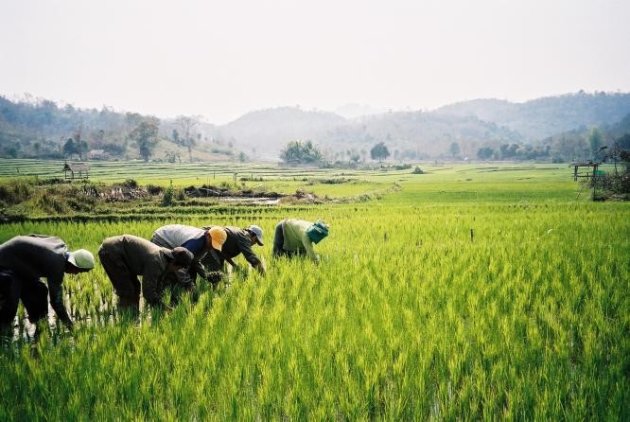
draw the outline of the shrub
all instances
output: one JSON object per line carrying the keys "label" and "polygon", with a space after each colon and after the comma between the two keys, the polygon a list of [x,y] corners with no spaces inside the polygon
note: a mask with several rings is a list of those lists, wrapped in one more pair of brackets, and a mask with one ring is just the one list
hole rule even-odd
{"label": "shrub", "polygon": [[172,180],[169,186],[164,192],[161,203],[162,206],[172,206],[174,202],[174,197],[175,193],[173,187],[172,182]]}
{"label": "shrub", "polygon": [[161,194],[164,192],[164,188],[160,186],[150,184],[146,186],[147,193],[148,192],[150,195],[155,196]]}
{"label": "shrub", "polygon": [[122,186],[128,188],[132,189],[136,189],[138,188],[138,184],[136,180],[132,179],[127,179],[123,182]]}
{"label": "shrub", "polygon": [[32,182],[22,179],[16,179],[8,182],[8,183],[0,185],[0,200],[7,204],[16,204],[26,200],[33,194],[33,187]]}
{"label": "shrub", "polygon": [[61,214],[65,213],[67,209],[65,201],[57,195],[46,192],[41,192],[41,195],[38,196],[35,202],[38,208],[48,214]]}

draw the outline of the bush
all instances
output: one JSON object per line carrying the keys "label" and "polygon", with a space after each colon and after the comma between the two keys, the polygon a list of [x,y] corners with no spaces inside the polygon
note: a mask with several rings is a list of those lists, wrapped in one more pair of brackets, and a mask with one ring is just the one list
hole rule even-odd
{"label": "bush", "polygon": [[164,192],[164,188],[160,186],[150,184],[146,186],[147,193],[148,192],[150,195],[155,196],[161,194]]}
{"label": "bush", "polygon": [[594,179],[591,184],[596,183],[597,187],[601,188],[606,191],[610,192],[612,194],[630,194],[630,173],[618,174],[620,175],[608,174],[597,177],[595,181]]}
{"label": "bush", "polygon": [[5,184],[0,184],[0,201],[10,205],[20,203],[30,198],[33,192],[33,186],[31,182],[23,179],[16,179],[10,181]]}
{"label": "bush", "polygon": [[174,198],[175,194],[173,186],[171,181],[170,185],[169,186],[164,192],[161,203],[162,206],[172,206],[174,203]]}
{"label": "bush", "polygon": [[416,166],[412,172],[412,174],[424,174],[425,172],[418,166]]}
{"label": "bush", "polygon": [[123,182],[122,186],[126,188],[133,189],[137,189],[138,187],[138,182],[133,179],[127,179]]}
{"label": "bush", "polygon": [[67,211],[67,207],[65,201],[57,195],[46,192],[41,192],[41,195],[39,195],[35,202],[38,208],[48,214],[63,214]]}
{"label": "bush", "polygon": [[323,158],[322,153],[313,145],[311,141],[301,142],[303,141],[292,141],[287,144],[285,148],[281,152],[280,157],[285,163],[294,165],[299,164],[315,164],[321,162]]}

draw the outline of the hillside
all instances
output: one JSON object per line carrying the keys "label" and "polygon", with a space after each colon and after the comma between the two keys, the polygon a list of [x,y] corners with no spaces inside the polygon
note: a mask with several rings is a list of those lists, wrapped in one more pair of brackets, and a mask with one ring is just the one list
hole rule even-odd
{"label": "hillside", "polygon": [[100,109],[77,109],[70,105],[62,107],[51,101],[41,99],[31,102],[13,102],[0,95],[0,156],[18,158],[40,158],[61,159],[65,157],[64,146],[69,139],[84,143],[84,155],[91,151],[103,151],[102,155],[110,159],[139,159],[139,151],[131,135],[141,122],[150,122],[157,126],[156,144],[151,158],[158,160],[189,160],[191,154],[194,160],[209,161],[235,156],[237,152],[226,142],[213,138],[215,127],[194,119],[194,130],[191,136],[195,141],[190,154],[186,145],[173,139],[173,130],[178,128],[177,119],[160,120],[154,117],[141,115],[137,113],[119,112],[107,107]]}
{"label": "hillside", "polygon": [[473,116],[448,116],[434,113],[412,112],[393,112],[349,120],[332,113],[307,111],[296,108],[286,107],[259,111],[248,114],[233,122],[218,128],[216,134],[219,138],[232,140],[237,145],[246,151],[251,151],[254,156],[275,157],[288,142],[297,139],[309,139],[328,151],[353,149],[358,150],[368,150],[377,142],[384,141],[394,150],[401,154],[406,153],[411,158],[436,156],[446,152],[451,142],[459,142],[465,145],[475,145],[486,140],[520,141],[522,137],[517,133],[490,122],[484,122]]}
{"label": "hillside", "polygon": [[[288,142],[295,140],[310,140],[322,149],[327,160],[347,159],[351,152],[366,158],[371,147],[378,142],[386,142],[393,159],[427,159],[452,157],[451,147],[455,147],[461,157],[476,157],[480,148],[489,147],[495,149],[508,144],[538,148],[546,141],[562,138],[564,143],[584,143],[584,134],[593,127],[610,128],[630,113],[630,94],[610,93],[580,93],[542,98],[522,103],[491,99],[482,99],[457,103],[427,112],[390,112],[349,119],[331,112],[304,110],[298,107],[281,107],[250,112],[227,124],[218,126],[203,122],[200,117],[183,117],[193,123],[187,131],[179,119],[158,119],[134,113],[121,113],[108,108],[83,110],[69,106],[61,107],[50,101],[42,100],[30,103],[10,101],[0,96],[0,156],[13,157],[63,158],[65,142],[72,137],[87,143],[87,149],[105,149],[111,158],[138,158],[138,149],[130,135],[142,121],[150,121],[159,126],[158,144],[151,159],[166,160],[223,160],[230,159],[277,160],[280,152]],[[190,150],[184,132],[189,132]]]}
{"label": "hillside", "polygon": [[326,133],[344,125],[347,119],[330,112],[305,111],[295,107],[282,107],[273,109],[262,110],[251,112],[228,124],[218,127],[215,136],[220,139],[225,139],[233,142],[249,154],[261,158],[275,158],[287,142],[298,139],[324,140]]}
{"label": "hillside", "polygon": [[489,140],[501,140],[507,142],[516,142],[521,140],[521,135],[489,122],[484,122],[473,116],[445,116],[434,113],[412,112],[397,112],[368,117],[344,127],[341,133],[329,133],[325,141],[333,144],[341,142],[346,138],[356,141],[356,146],[360,145],[369,149],[374,143],[382,140],[392,146],[394,153],[397,149],[401,155],[413,156],[414,150],[416,158],[425,158],[439,156],[447,152],[451,143],[456,142],[462,146],[462,153],[467,154],[467,150],[480,143]]}
{"label": "hillside", "polygon": [[582,93],[543,98],[521,103],[492,99],[485,99],[462,102],[428,112],[390,112],[349,119],[330,113],[306,111],[296,108],[283,108],[263,110],[248,114],[230,124],[218,127],[219,137],[233,140],[238,147],[252,152],[254,156],[276,156],[289,140],[300,139],[309,139],[332,155],[337,151],[351,150],[367,152],[375,143],[384,141],[397,158],[415,159],[448,156],[450,144],[457,143],[463,156],[475,157],[479,146],[486,144],[539,144],[544,139],[560,133],[613,125],[630,113],[630,94]]}
{"label": "hillside", "polygon": [[521,103],[514,103],[491,99],[462,102],[440,108],[434,112],[448,116],[475,116],[482,120],[493,122],[498,125],[506,127],[520,134],[529,141],[536,141],[555,134],[585,127],[590,127],[614,124],[630,113],[630,94],[624,93],[607,93],[587,94],[583,92],[552,97],[547,97]]}

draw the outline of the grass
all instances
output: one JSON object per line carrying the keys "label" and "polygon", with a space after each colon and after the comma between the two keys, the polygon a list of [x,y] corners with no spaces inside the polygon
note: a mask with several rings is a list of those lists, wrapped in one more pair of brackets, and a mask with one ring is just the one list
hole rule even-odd
{"label": "grass", "polygon": [[[55,326],[35,347],[24,337],[5,345],[0,353],[0,419],[101,420],[124,419],[224,420],[229,419],[386,419],[390,420],[469,419],[623,420],[628,418],[630,351],[630,209],[626,203],[592,203],[571,179],[570,170],[561,166],[473,166],[427,167],[424,176],[401,172],[352,172],[362,188],[399,185],[378,200],[302,207],[276,207],[259,213],[237,207],[234,213],[189,214],[184,206],[167,218],[120,221],[30,221],[0,225],[0,242],[20,233],[38,232],[60,235],[72,248],[85,247],[94,252],[104,237],[126,232],[149,238],[154,229],[166,223],[260,225],[265,230],[266,246],[255,248],[269,270],[263,279],[254,272],[235,273],[230,285],[216,292],[204,290],[197,304],[183,303],[170,315],[145,314],[140,324],[111,320],[112,288],[99,264],[92,273],[70,277],[64,282],[79,327],[72,335]],[[272,232],[277,221],[288,216],[310,219],[323,218],[331,224],[330,236],[315,247],[323,262],[318,266],[305,260],[271,260]],[[288,178],[333,178],[334,171],[307,173],[277,176],[268,183],[281,183]],[[348,186],[314,183],[315,189]]]}

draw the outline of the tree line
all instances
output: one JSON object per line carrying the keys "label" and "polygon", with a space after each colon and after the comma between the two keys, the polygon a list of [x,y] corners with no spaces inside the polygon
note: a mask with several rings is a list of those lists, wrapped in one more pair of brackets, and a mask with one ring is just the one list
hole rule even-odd
{"label": "tree line", "polygon": [[[319,165],[326,162],[324,155],[310,140],[305,141],[297,140],[289,142],[281,152],[280,157],[285,164],[292,165]],[[372,147],[370,151],[370,155],[372,159],[380,162],[386,159],[390,156],[390,152],[384,142],[379,142]],[[357,164],[361,157],[356,153],[350,152],[350,162]]]}
{"label": "tree line", "polygon": [[[0,96],[0,156],[12,158],[77,159],[86,159],[92,152],[92,158],[101,159],[127,159],[133,157],[138,157],[146,161],[157,158],[171,161],[182,160],[176,147],[182,147],[187,151],[188,159],[193,161],[193,150],[196,146],[212,153],[230,156],[234,154],[233,142],[223,142],[208,133],[207,124],[202,124],[199,117],[191,116],[180,116],[171,120],[162,120],[155,117],[127,112],[118,112],[106,107],[100,109],[76,109],[72,105],[60,106],[54,102],[45,100],[14,102]],[[161,141],[166,143],[160,156],[156,158],[156,148]]]}

